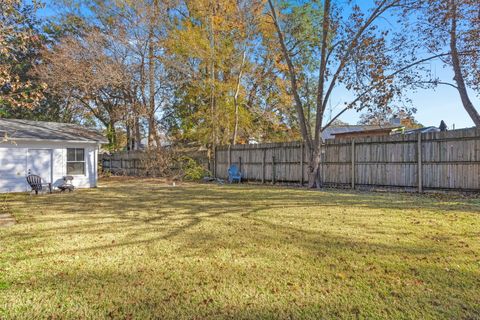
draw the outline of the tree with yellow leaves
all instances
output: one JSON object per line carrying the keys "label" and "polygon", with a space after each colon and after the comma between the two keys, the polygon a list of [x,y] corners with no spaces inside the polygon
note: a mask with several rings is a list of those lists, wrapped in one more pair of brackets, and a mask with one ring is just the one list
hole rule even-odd
{"label": "tree with yellow leaves", "polygon": [[[286,82],[278,76],[278,65],[273,62],[271,52],[265,47],[261,31],[265,27],[264,4],[261,0],[223,1],[200,0],[188,0],[179,5],[179,13],[172,16],[173,26],[165,45],[168,64],[176,79],[175,102],[166,118],[167,125],[179,139],[199,141],[213,149],[216,145],[244,143],[251,139],[261,140],[273,132],[273,126],[283,127],[278,115],[278,110],[285,108]],[[283,125],[287,128],[291,126],[284,121]]]}

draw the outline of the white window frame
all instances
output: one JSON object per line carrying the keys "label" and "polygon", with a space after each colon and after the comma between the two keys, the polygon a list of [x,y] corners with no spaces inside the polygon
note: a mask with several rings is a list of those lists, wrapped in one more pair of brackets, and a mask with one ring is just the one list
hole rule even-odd
{"label": "white window frame", "polygon": [[[67,148],[66,151],[66,173],[67,175],[76,176],[86,176],[86,149],[84,148]],[[83,172],[82,174],[76,173],[73,174],[68,172],[68,164],[70,163],[83,163]],[[69,150],[75,150],[74,155],[75,153],[75,161],[69,161],[68,158],[68,154]],[[83,150],[83,160],[79,161],[77,158],[77,150]]]}

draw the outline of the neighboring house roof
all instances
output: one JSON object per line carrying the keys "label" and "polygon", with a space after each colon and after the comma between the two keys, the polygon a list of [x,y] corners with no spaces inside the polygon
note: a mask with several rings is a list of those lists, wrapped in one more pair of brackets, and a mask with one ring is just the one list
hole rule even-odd
{"label": "neighboring house roof", "polygon": [[390,126],[368,125],[346,125],[344,126],[339,126],[327,127],[322,133],[322,137],[324,140],[329,139],[334,139],[336,134],[349,133],[360,132],[379,129],[391,128]]}
{"label": "neighboring house roof", "polygon": [[377,126],[360,126],[363,127],[355,130],[348,130],[348,131],[332,133],[332,134],[335,138],[339,138],[359,136],[366,136],[373,135],[371,136],[380,135],[388,135],[395,131],[400,130],[404,128],[403,126],[387,126],[383,127]]}
{"label": "neighboring house roof", "polygon": [[426,127],[415,129],[405,131],[405,134],[411,134],[424,133],[434,132],[438,132],[442,131],[438,128],[434,126],[429,126],[431,127]]}
{"label": "neighboring house roof", "polygon": [[108,143],[108,141],[103,135],[96,131],[79,125],[74,124],[53,122],[35,121],[15,119],[0,119],[0,140],[5,137],[12,140],[49,140],[64,141],[89,142]]}

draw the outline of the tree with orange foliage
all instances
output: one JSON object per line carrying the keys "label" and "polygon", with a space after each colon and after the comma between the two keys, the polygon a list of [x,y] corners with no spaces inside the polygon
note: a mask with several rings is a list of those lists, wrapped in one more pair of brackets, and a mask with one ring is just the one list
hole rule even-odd
{"label": "tree with orange foliage", "polygon": [[29,5],[25,5],[21,0],[0,0],[0,115],[7,115],[5,109],[8,108],[33,108],[43,96],[43,92],[44,86],[39,83],[33,83],[26,74],[31,62],[27,58],[33,48],[37,46],[40,40],[39,36],[30,24],[38,4],[35,0]]}

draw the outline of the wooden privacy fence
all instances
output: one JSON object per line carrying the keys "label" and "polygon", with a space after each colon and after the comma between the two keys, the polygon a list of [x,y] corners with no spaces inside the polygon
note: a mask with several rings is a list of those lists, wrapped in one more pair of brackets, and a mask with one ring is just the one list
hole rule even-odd
{"label": "wooden privacy fence", "polygon": [[109,172],[115,174],[130,176],[156,176],[163,175],[166,170],[176,170],[175,165],[177,164],[173,159],[178,159],[182,157],[188,157],[193,159],[200,164],[206,169],[210,169],[210,164],[207,155],[207,151],[185,151],[165,150],[156,152],[132,151],[117,152],[112,154],[104,154],[100,155],[99,160],[103,172]]}
{"label": "wooden privacy fence", "polygon": [[[370,187],[395,187],[407,189],[416,188],[420,192],[426,189],[480,190],[480,129],[466,129],[444,132],[338,140],[327,140],[322,149],[321,179],[324,185],[342,187],[348,186],[353,188],[357,186]],[[291,182],[303,184],[308,178],[308,151],[301,142],[224,146],[216,149],[214,161],[214,172],[217,178],[227,179],[228,164],[237,164],[240,168],[243,178],[247,180],[266,182]]]}

